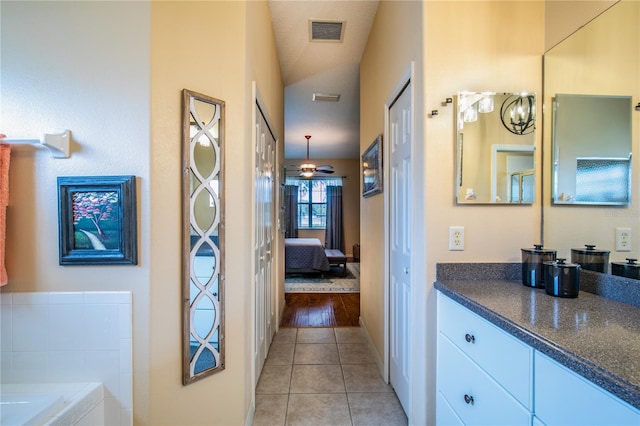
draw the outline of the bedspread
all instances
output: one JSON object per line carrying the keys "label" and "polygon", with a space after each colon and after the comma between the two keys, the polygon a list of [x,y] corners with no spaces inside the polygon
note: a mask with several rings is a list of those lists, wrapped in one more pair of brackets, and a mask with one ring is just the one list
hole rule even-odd
{"label": "bedspread", "polygon": [[319,239],[315,238],[285,238],[285,271],[303,270],[311,272],[314,271],[327,271],[331,269],[323,246]]}

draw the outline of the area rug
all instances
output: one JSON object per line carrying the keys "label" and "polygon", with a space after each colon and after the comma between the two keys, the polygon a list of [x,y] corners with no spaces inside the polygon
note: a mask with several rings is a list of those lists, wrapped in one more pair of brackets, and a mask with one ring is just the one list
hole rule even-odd
{"label": "area rug", "polygon": [[342,267],[334,267],[323,276],[311,274],[289,274],[285,275],[285,293],[338,293],[343,292],[345,293],[360,292],[360,263],[347,263],[347,270],[348,272],[346,277],[341,276]]}

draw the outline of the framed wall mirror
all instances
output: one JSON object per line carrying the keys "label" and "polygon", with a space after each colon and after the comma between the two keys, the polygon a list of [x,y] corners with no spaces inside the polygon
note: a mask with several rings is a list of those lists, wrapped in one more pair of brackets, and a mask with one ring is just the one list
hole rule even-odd
{"label": "framed wall mirror", "polygon": [[458,204],[532,204],[535,200],[535,153],[536,95],[532,93],[462,92],[457,94],[456,199]]}
{"label": "framed wall mirror", "polygon": [[[544,58],[544,117],[545,123],[543,137],[543,242],[546,247],[556,249],[559,257],[570,258],[571,249],[594,245],[601,250],[610,251],[608,271],[613,273],[612,263],[627,263],[627,258],[640,259],[640,208],[637,194],[640,187],[640,109],[635,109],[640,101],[640,2],[633,0],[621,0],[612,5],[545,53]],[[630,238],[627,245],[616,244],[617,236],[623,231]]]}
{"label": "framed wall mirror", "polygon": [[556,94],[553,100],[553,159],[553,202],[557,204],[626,205],[630,203],[631,196],[632,162],[632,137],[631,133],[632,101],[630,96]]}
{"label": "framed wall mirror", "polygon": [[183,298],[183,385],[188,384],[224,369],[224,257],[223,194],[224,102],[211,97],[184,89],[182,111],[182,223],[183,241],[182,248],[183,270],[182,280]]}

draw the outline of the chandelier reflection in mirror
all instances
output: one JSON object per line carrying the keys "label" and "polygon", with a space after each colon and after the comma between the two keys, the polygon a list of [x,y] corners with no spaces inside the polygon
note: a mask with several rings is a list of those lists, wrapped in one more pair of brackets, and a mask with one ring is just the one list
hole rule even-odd
{"label": "chandelier reflection in mirror", "polygon": [[223,298],[224,284],[223,257],[224,253],[222,180],[223,176],[223,138],[224,102],[186,89],[183,92],[183,139],[182,143],[183,159],[183,284],[183,384],[185,385],[224,369],[224,319]]}
{"label": "chandelier reflection in mirror", "polygon": [[507,98],[502,104],[500,114],[501,120],[505,128],[512,133],[519,135],[524,135],[533,132],[535,128],[536,109],[535,102],[535,96],[531,94],[524,93],[517,95],[513,95]]}

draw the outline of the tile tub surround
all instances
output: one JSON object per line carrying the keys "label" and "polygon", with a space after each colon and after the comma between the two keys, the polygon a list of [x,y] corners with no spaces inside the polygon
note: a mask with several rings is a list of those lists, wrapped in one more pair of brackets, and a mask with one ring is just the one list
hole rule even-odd
{"label": "tile tub surround", "polygon": [[507,332],[635,407],[640,409],[640,351],[640,308],[581,291],[579,297],[572,299],[559,298],[547,295],[543,289],[536,289],[523,286],[521,281],[489,280],[437,280],[434,285],[436,289]]}
{"label": "tile tub surround", "polygon": [[0,325],[1,329],[0,376],[2,384],[24,384],[98,382],[104,385],[104,411],[106,424],[131,425],[133,420],[132,409],[132,292],[48,292],[18,293],[2,292],[0,296]]}
{"label": "tile tub surround", "polygon": [[382,381],[367,341],[359,327],[341,327],[337,328],[281,328],[274,338],[256,390],[256,408],[253,425],[291,425],[295,424],[318,425],[353,425],[366,424],[407,425],[407,419],[392,388]]}

